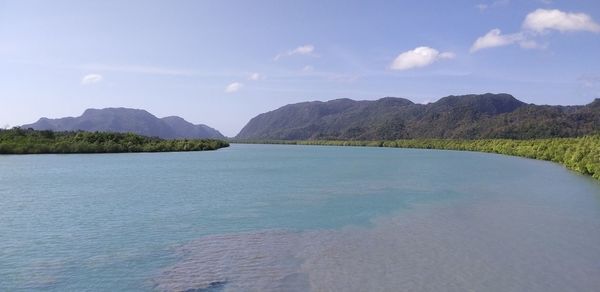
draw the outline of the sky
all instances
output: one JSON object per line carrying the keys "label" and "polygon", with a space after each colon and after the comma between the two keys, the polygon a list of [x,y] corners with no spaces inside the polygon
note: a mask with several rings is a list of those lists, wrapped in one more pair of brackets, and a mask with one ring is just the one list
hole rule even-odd
{"label": "sky", "polygon": [[571,0],[389,1],[280,1],[225,0],[205,1],[60,1],[0,0],[0,128],[35,122],[40,117],[55,118],[80,115],[86,108],[127,107],[144,109],[159,117],[178,115],[191,122],[208,124],[228,136],[234,136],[253,116],[295,102],[344,98],[372,100],[387,96],[404,97],[418,103],[433,102],[444,96],[477,93],[509,93],[528,103],[569,105],[586,104],[600,97],[600,0]]}

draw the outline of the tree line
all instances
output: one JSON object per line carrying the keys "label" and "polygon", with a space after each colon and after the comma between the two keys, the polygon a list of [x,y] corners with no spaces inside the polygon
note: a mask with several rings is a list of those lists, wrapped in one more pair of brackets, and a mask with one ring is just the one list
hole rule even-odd
{"label": "tree line", "polygon": [[30,129],[13,128],[8,130],[0,130],[0,154],[33,154],[56,153],[110,153],[133,152],[160,152],[213,150],[230,146],[226,141],[207,139],[189,139],[167,140],[154,137],[147,137],[131,133],[91,132],[78,131],[64,132],[42,131]]}

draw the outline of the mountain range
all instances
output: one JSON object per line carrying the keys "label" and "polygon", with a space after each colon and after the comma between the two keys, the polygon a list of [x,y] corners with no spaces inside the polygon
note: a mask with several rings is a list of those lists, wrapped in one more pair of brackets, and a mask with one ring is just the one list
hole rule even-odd
{"label": "mountain range", "polygon": [[[473,139],[496,138],[524,139],[558,137],[572,137],[600,133],[600,98],[586,105],[567,106],[527,104],[508,94],[495,94],[487,93],[444,97],[433,103],[418,104],[404,98],[387,97],[376,100],[365,100],[337,99],[324,102],[316,101],[291,104],[256,116],[247,123],[234,139],[239,140],[378,140],[428,138]],[[38,130],[71,131],[131,132],[142,135],[159,137],[167,139],[188,138],[206,138],[225,139],[219,131],[202,124],[195,125],[177,116],[158,118],[145,110],[125,108],[107,108],[103,109],[87,109],[81,116],[56,119],[41,118],[36,123],[20,126]]]}
{"label": "mountain range", "polygon": [[32,124],[22,125],[21,128],[32,128],[38,130],[67,131],[75,131],[79,130],[86,131],[113,132],[130,132],[146,136],[168,139],[189,138],[205,138],[220,139],[225,138],[220,132],[208,126],[201,124],[196,125],[189,122],[180,117],[174,116],[159,118],[144,110],[125,108],[106,108],[102,109],[87,109],[80,117],[68,117],[56,119],[41,118],[36,122]]}
{"label": "mountain range", "polygon": [[315,101],[287,105],[273,111],[261,114],[251,119],[235,138],[239,140],[313,140],[317,139],[330,140],[369,140],[431,138],[460,138],[464,139],[503,138],[521,139],[555,137],[572,137],[600,132],[600,98],[589,104],[576,106],[558,106],[527,104],[508,94],[486,94],[478,95],[447,96],[429,104],[417,104],[405,98],[387,97],[372,101],[362,100],[338,99],[325,102]]}

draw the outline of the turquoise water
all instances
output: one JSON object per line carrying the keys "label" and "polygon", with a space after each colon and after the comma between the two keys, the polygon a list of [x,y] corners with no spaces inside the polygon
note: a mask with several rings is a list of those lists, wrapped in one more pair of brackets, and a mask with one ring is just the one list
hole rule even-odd
{"label": "turquoise water", "polygon": [[600,186],[598,182],[547,162],[489,154],[447,151],[371,148],[234,144],[230,148],[207,152],[146,154],[52,155],[0,156],[0,291],[34,290],[45,291],[131,291],[205,289],[218,291],[313,290],[317,291],[412,290],[466,290],[529,291],[600,290]]}

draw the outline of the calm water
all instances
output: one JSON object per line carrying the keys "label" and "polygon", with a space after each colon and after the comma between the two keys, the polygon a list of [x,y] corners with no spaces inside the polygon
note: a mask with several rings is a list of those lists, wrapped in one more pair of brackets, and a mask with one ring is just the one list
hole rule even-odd
{"label": "calm water", "polygon": [[213,152],[139,154],[0,156],[0,291],[136,291],[140,290],[257,291],[388,291],[406,290],[435,291],[600,291],[600,183],[551,163],[491,154],[444,151],[367,148],[266,145],[237,145]]}

